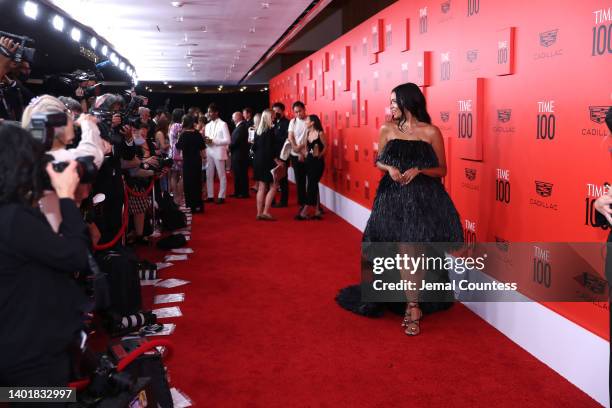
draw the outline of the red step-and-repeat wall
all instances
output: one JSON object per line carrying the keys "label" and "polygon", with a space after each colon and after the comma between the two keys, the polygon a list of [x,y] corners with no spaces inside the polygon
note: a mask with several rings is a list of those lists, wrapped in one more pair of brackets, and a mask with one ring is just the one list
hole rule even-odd
{"label": "red step-and-repeat wall", "polygon": [[[593,201],[605,191],[604,182],[612,182],[612,142],[603,119],[612,99],[612,5],[609,0],[556,1],[440,0],[404,0],[394,4],[270,81],[271,102],[281,101],[289,107],[296,99],[305,102],[308,113],[319,114],[326,132],[329,147],[323,184],[370,209],[381,173],[373,166],[378,150],[378,128],[389,118],[390,90],[398,84],[411,81],[421,86],[426,96],[430,115],[445,137],[449,172],[444,182],[459,211],[467,237],[483,242],[579,242],[604,241],[608,233],[592,226],[594,220]],[[550,308],[607,339],[608,303],[545,303]],[[542,257],[548,275],[534,284],[549,285],[554,278],[555,258],[544,249]],[[592,262],[600,267],[601,256]]]}

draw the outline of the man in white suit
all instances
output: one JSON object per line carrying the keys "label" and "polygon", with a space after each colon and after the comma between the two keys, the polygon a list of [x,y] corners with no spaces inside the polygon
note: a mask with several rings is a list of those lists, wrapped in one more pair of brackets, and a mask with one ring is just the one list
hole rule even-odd
{"label": "man in white suit", "polygon": [[228,157],[227,150],[231,140],[228,124],[219,118],[219,110],[216,104],[213,103],[208,106],[208,114],[210,118],[210,122],[205,125],[205,140],[207,147],[206,151],[207,157],[207,170],[206,174],[207,182],[207,191],[208,197],[207,202],[214,202],[214,181],[215,171],[217,172],[220,183],[220,188],[217,201],[217,205],[224,203],[225,199],[227,184],[226,172],[225,168]]}

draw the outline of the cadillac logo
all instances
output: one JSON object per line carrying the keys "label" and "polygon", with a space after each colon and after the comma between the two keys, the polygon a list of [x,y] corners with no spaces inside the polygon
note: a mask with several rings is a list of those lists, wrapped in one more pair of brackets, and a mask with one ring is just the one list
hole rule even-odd
{"label": "cadillac logo", "polygon": [[498,249],[504,252],[508,252],[509,246],[509,242],[506,240],[497,236],[495,236],[496,246]]}
{"label": "cadillac logo", "polygon": [[450,113],[447,111],[443,111],[445,112],[440,112],[440,115],[442,122],[446,122],[445,123],[449,121]]}
{"label": "cadillac logo", "polygon": [[539,34],[540,40],[540,45],[545,47],[549,47],[554,44],[556,42],[559,29],[556,29],[544,32],[543,32]]}
{"label": "cadillac logo", "polygon": [[500,109],[497,111],[498,121],[504,123],[505,123],[509,122],[511,118],[511,114],[512,110],[510,109]]}
{"label": "cadillac logo", "polygon": [[446,14],[449,12],[451,4],[450,5],[451,1],[449,0],[442,3],[441,4],[441,9],[442,13]]}
{"label": "cadillac logo", "polygon": [[465,169],[465,175],[467,179],[471,181],[475,180],[476,176],[476,169],[466,168]]}
{"label": "cadillac logo", "polygon": [[610,106],[589,106],[589,108],[590,120],[598,124],[601,124],[605,122],[605,118],[607,113],[612,107]]}
{"label": "cadillac logo", "polygon": [[467,52],[467,60],[471,63],[473,63],[478,57],[478,50],[470,50],[468,51]]}
{"label": "cadillac logo", "polygon": [[536,193],[541,196],[543,197],[547,197],[551,196],[552,192],[553,184],[551,183],[540,181],[535,181],[536,189]]}

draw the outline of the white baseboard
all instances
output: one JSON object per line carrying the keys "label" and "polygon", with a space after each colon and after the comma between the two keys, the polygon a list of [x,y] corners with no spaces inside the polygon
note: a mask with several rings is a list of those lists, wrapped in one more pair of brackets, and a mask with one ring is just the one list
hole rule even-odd
{"label": "white baseboard", "polygon": [[[513,341],[605,407],[610,408],[608,385],[609,342],[540,304],[536,302],[481,302],[477,303],[464,303],[467,307]],[[320,203],[363,232],[371,211],[320,183]],[[291,171],[290,180],[295,180]]]}

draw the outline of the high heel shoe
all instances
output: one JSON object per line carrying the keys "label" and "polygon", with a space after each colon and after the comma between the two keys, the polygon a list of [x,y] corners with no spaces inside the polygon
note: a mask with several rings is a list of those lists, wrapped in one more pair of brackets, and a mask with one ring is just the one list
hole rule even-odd
{"label": "high heel shoe", "polygon": [[405,329],[405,334],[411,336],[415,336],[420,334],[420,320],[422,316],[422,312],[419,307],[418,303],[414,302],[410,302],[406,311],[402,325]]}

